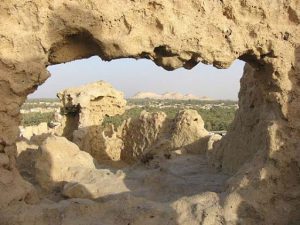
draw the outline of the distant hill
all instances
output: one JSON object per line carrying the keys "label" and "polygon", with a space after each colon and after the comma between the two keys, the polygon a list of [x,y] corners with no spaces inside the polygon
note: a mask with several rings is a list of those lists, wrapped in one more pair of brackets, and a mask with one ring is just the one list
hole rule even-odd
{"label": "distant hill", "polygon": [[130,98],[135,99],[155,99],[164,100],[168,99],[173,100],[214,100],[206,96],[199,97],[192,94],[183,94],[176,92],[168,92],[161,94],[159,94],[151,92],[139,92]]}

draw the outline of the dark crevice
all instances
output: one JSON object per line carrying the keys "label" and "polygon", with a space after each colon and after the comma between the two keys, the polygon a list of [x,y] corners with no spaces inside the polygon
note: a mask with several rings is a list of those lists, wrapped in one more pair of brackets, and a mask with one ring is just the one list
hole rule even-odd
{"label": "dark crevice", "polygon": [[170,48],[169,47],[165,45],[161,45],[161,46],[156,47],[155,46],[154,51],[157,56],[164,57],[169,57],[178,56],[178,54],[172,52]]}
{"label": "dark crevice", "polygon": [[191,69],[196,66],[199,62],[199,58],[198,60],[199,57],[195,55],[193,55],[190,60],[186,61],[183,66],[185,69]]}
{"label": "dark crevice", "polygon": [[260,60],[258,60],[256,55],[249,51],[249,52],[246,53],[238,57],[238,59],[244,61],[250,65],[254,68],[260,69],[261,68],[264,66],[264,63],[259,61]]}
{"label": "dark crevice", "polygon": [[90,32],[84,29],[76,29],[70,31],[64,38],[63,40],[55,44],[50,48],[49,53],[49,62],[52,64],[56,64],[68,62],[78,59],[88,58],[92,56],[97,55],[104,60],[108,60],[109,59],[104,52],[104,48],[100,42],[94,38]]}

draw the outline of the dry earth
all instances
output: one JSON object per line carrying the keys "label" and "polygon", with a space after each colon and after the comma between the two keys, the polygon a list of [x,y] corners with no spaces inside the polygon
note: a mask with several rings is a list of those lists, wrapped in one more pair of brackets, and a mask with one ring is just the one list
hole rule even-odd
{"label": "dry earth", "polygon": [[[122,224],[176,224],[197,225],[201,220],[203,224],[224,224],[221,205],[222,197],[221,193],[225,191],[225,183],[229,176],[219,172],[208,166],[205,154],[198,155],[186,154],[178,150],[167,157],[161,157],[155,154],[153,159],[143,163],[138,163],[133,166],[122,165],[122,169],[97,163],[89,154],[82,151],[74,144],[70,142],[65,138],[49,135],[39,149],[29,146],[18,157],[17,165],[24,178],[33,184],[40,200],[38,204],[30,206],[20,202],[1,211],[2,224],[79,224],[111,224],[115,225]],[[14,214],[17,209],[21,214]]]}

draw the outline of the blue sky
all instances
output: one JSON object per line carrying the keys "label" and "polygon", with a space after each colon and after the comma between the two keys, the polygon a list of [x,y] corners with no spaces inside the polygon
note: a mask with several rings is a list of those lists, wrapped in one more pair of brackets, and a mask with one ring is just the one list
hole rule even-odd
{"label": "blue sky", "polygon": [[51,66],[48,69],[52,75],[44,84],[39,87],[37,91],[29,96],[31,98],[54,98],[57,92],[63,89],[80,85],[100,80],[104,80],[110,83],[117,89],[123,92],[127,98],[140,91],[147,91],[159,93],[170,92],[180,92],[184,94],[189,93],[200,96],[208,96],[215,99],[237,99],[240,85],[239,81],[242,75],[244,62],[237,60],[227,69],[217,69],[209,65],[199,64],[191,70],[187,70],[182,68],[174,71],[167,71],[159,67],[149,60],[121,59],[115,60],[108,62],[103,61],[98,57],[92,57],[88,59],[78,60],[68,63]]}

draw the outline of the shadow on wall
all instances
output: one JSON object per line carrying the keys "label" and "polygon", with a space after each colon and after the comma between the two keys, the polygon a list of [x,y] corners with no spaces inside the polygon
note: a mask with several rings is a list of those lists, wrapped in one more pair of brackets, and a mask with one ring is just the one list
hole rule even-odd
{"label": "shadow on wall", "polygon": [[300,114],[300,107],[299,109],[300,101],[300,44],[295,48],[294,57],[294,65],[292,65],[289,74],[289,79],[293,85],[292,89],[289,93],[288,107],[287,118],[292,118],[288,120],[289,122],[288,127],[286,127],[286,130],[280,129],[277,130],[277,137],[284,137],[285,139],[286,146],[282,146],[279,152],[275,154],[272,158],[282,160],[284,160],[287,155],[290,158],[284,162],[284,169],[281,173],[281,177],[280,178],[283,182],[286,196],[284,196],[285,199],[289,199],[292,207],[290,213],[290,219],[289,223],[292,225],[300,224],[300,167],[300,120],[299,116]]}
{"label": "shadow on wall", "polygon": [[[299,144],[300,131],[299,127],[300,123],[299,117],[300,93],[299,83],[300,77],[300,48],[295,48],[295,66],[292,65],[288,75],[288,80],[294,85],[288,94],[289,100],[282,104],[288,104],[288,109],[286,119],[274,122],[270,119],[267,132],[269,139],[267,142],[269,146],[265,149],[259,149],[252,160],[244,165],[229,181],[229,185],[235,189],[228,196],[224,204],[225,207],[237,208],[237,221],[244,225],[261,224],[268,224],[293,225],[300,224],[300,194],[299,190],[300,184],[300,142]],[[272,103],[271,108],[274,113],[280,114],[283,109],[275,103]],[[271,77],[273,73],[277,73],[270,65],[264,76]],[[269,143],[282,143],[275,146]],[[260,77],[255,78],[260,80]]]}
{"label": "shadow on wall", "polygon": [[62,107],[60,111],[61,111],[61,113],[65,115],[65,125],[64,127],[62,136],[66,137],[68,140],[72,140],[73,136],[73,132],[78,129],[79,125],[80,115],[80,107],[79,105],[75,106],[75,107],[71,105],[70,107]]}

